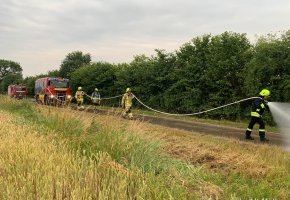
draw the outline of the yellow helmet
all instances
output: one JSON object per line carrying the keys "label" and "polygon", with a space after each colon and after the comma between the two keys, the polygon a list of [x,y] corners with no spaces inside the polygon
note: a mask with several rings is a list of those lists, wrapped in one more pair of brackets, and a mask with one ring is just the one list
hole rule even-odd
{"label": "yellow helmet", "polygon": [[78,90],[82,90],[82,87],[78,87]]}
{"label": "yellow helmet", "polygon": [[132,89],[128,88],[127,87],[126,92],[130,92],[131,90]]}
{"label": "yellow helmet", "polygon": [[95,88],[95,91],[98,91],[98,88]]}
{"label": "yellow helmet", "polygon": [[265,96],[269,96],[270,95],[270,91],[266,89],[264,89],[258,94],[264,97]]}

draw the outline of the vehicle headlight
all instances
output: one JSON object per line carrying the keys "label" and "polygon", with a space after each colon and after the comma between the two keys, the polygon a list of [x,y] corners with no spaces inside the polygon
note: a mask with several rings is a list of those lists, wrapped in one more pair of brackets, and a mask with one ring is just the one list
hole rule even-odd
{"label": "vehicle headlight", "polygon": [[54,98],[54,95],[50,95],[50,98]]}
{"label": "vehicle headlight", "polygon": [[71,95],[67,95],[67,98],[70,99],[71,97]]}

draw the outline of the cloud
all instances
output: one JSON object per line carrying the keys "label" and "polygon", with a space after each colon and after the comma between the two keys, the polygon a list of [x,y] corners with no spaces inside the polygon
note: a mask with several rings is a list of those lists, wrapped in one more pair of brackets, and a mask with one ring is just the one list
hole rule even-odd
{"label": "cloud", "polygon": [[255,34],[262,35],[274,31],[287,30],[289,26],[289,18],[290,2],[283,0],[275,2],[268,0],[262,2],[246,0],[231,1],[227,0],[218,1],[212,0],[205,1],[189,0],[161,0],[157,1],[149,0],[108,0],[104,1],[98,0],[52,0],[48,1],[40,0],[2,0],[0,6],[0,51],[1,59],[12,60],[21,64],[24,76],[32,76],[52,70],[59,69],[61,62],[69,52],[78,50],[91,54],[94,62],[101,60],[113,63],[128,62],[132,61],[134,55],[144,54],[148,56],[155,54],[154,49],[166,49],[168,53],[176,50],[185,43],[198,36],[205,34],[210,34],[214,35],[229,31],[241,33],[246,33],[253,42]]}

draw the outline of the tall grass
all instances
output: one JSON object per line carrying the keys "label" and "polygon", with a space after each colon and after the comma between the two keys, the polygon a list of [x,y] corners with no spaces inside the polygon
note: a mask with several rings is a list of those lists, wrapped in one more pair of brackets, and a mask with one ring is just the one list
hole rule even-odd
{"label": "tall grass", "polygon": [[1,139],[0,152],[0,199],[198,199],[202,198],[225,199],[260,199],[264,198],[289,199],[290,195],[290,154],[274,146],[242,142],[232,139],[218,138],[197,134],[190,134],[183,131],[156,126],[137,121],[127,121],[114,114],[103,116],[90,113],[37,105],[33,105],[27,101],[17,101],[0,96],[0,135]]}
{"label": "tall grass", "polygon": [[[100,129],[104,138],[99,136],[95,138],[90,136],[98,133],[91,133],[90,131],[94,123],[87,124],[87,116],[80,116],[72,121],[79,119],[78,123],[71,123],[70,113],[61,113],[57,110],[49,108],[49,109],[37,106],[35,112],[33,107],[31,107],[32,113],[28,116],[26,112],[22,110],[16,102],[4,101],[5,111],[1,110],[1,136],[3,142],[1,148],[1,170],[0,193],[3,199],[104,199],[187,199],[195,196],[195,194],[188,194],[184,188],[178,184],[175,184],[176,180],[168,181],[168,174],[161,170],[157,176],[153,166],[155,162],[154,157],[150,158],[147,171],[135,165],[134,157],[139,157],[138,153],[131,153],[129,148],[132,148],[125,143],[128,142],[139,149],[151,148],[148,143],[145,147],[141,147],[144,143],[140,142],[136,137],[130,136],[125,136],[123,140],[121,133],[115,130],[116,138],[106,136],[110,132],[105,132],[107,128]],[[142,157],[148,157],[147,153],[143,153]],[[90,144],[93,140],[97,144]],[[156,145],[152,145],[153,151]],[[132,155],[126,155],[129,151]],[[87,127],[87,131],[82,128]],[[124,131],[124,135],[129,134]],[[101,147],[97,148],[99,143]],[[101,144],[107,144],[102,147]],[[95,120],[91,119],[91,123]],[[13,113],[8,113],[7,110]],[[55,125],[54,130],[52,125]]]}

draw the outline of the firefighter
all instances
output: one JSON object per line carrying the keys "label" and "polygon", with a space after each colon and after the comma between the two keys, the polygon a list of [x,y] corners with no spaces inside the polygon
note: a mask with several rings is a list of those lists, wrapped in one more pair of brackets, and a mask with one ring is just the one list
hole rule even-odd
{"label": "firefighter", "polygon": [[95,88],[95,89],[91,96],[91,99],[94,105],[95,110],[96,108],[96,107],[100,105],[101,100],[99,90],[98,92],[98,88]]}
{"label": "firefighter", "polygon": [[84,100],[83,95],[84,97],[84,92],[82,91],[82,87],[78,87],[78,89],[75,95],[75,97],[77,101],[77,109],[80,110],[84,110],[84,108],[83,104]]}
{"label": "firefighter", "polygon": [[265,137],[265,125],[264,121],[262,117],[263,112],[267,109],[269,110],[268,101],[266,100],[269,96],[270,95],[270,91],[266,89],[263,89],[259,94],[255,100],[252,107],[251,116],[251,120],[246,131],[246,135],[245,139],[252,140],[254,140],[255,139],[251,136],[252,130],[255,124],[258,123],[259,125],[259,131],[260,141],[262,142],[266,142],[270,141],[266,138]]}
{"label": "firefighter", "polygon": [[123,95],[121,103],[122,103],[122,107],[124,108],[124,111],[122,115],[123,118],[127,118],[128,115],[129,119],[133,119],[133,115],[131,111],[132,103],[133,98],[134,100],[134,96],[131,92],[131,90],[132,89],[128,88],[126,89],[126,93]]}

